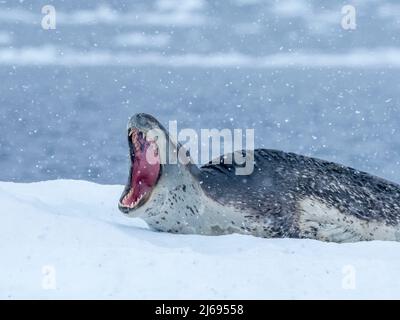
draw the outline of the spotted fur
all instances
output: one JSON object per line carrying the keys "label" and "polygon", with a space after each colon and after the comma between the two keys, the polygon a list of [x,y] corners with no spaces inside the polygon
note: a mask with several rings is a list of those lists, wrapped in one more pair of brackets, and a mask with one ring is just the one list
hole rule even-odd
{"label": "spotted fur", "polygon": [[[200,168],[190,163],[186,165],[178,164],[162,165],[162,174],[149,199],[144,205],[128,215],[142,218],[155,230],[175,233],[213,235],[240,233],[269,238],[305,238],[338,242],[349,242],[369,240],[400,240],[400,186],[396,184],[357,170],[331,162],[275,150],[258,149],[254,151],[254,172],[247,176],[235,175],[236,164],[227,164],[224,159],[232,157],[221,156],[217,164],[210,163]],[[168,144],[178,152],[180,145],[171,141],[168,133],[155,118],[140,113],[129,123],[136,126],[157,127],[163,131]]]}

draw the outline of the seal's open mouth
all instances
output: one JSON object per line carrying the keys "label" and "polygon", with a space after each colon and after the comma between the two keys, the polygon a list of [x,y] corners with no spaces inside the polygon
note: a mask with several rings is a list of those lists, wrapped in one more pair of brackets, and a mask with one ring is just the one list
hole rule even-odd
{"label": "seal's open mouth", "polygon": [[161,171],[160,158],[158,148],[156,141],[150,139],[146,139],[146,133],[135,128],[130,130],[128,137],[130,150],[131,164],[129,181],[121,198],[119,204],[120,210],[126,213],[143,205],[150,197],[153,190],[159,179]]}

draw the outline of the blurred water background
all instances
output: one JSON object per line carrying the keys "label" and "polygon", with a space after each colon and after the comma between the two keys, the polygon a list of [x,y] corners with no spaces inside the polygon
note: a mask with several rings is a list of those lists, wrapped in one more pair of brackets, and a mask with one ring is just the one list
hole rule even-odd
{"label": "blurred water background", "polygon": [[[127,118],[135,112],[148,112],[164,123],[177,119],[179,128],[255,128],[256,146],[295,152],[339,162],[400,183],[400,101],[399,97],[400,55],[400,2],[392,0],[326,1],[286,0],[230,0],[82,1],[0,0],[0,180],[22,182],[56,179],[81,179],[110,184],[122,184],[126,181],[128,162],[125,129]],[[342,6],[350,3],[356,8],[357,26],[356,30],[344,30],[341,25]],[[41,25],[43,5],[56,7],[56,30],[44,30]]]}

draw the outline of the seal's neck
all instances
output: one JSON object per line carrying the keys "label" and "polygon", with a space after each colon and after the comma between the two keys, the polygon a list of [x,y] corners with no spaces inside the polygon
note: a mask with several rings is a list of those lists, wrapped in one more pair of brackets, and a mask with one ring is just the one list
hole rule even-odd
{"label": "seal's neck", "polygon": [[165,229],[174,227],[165,221],[175,220],[176,225],[188,219],[190,215],[199,215],[202,209],[203,198],[205,197],[196,173],[196,168],[191,168],[191,166],[179,164],[170,164],[162,166],[162,174],[152,195],[147,204],[140,210],[139,217],[145,220],[153,228],[161,230],[161,225],[164,231],[170,231]]}
{"label": "seal's neck", "polygon": [[178,159],[177,163],[173,164],[163,164],[160,177],[150,199],[143,207],[138,210],[138,216],[147,222],[150,227],[156,230],[175,233],[198,234],[212,235],[234,233],[232,232],[243,233],[242,228],[244,221],[244,216],[232,207],[225,206],[212,199],[206,195],[202,188],[200,178],[200,169],[192,162],[188,153],[184,152],[178,152],[183,150],[179,144],[175,144],[169,139],[166,140],[173,146],[178,146],[173,150],[179,155],[184,155],[184,159]]}
{"label": "seal's neck", "polygon": [[156,230],[166,232],[192,234],[215,235],[234,233],[244,233],[242,228],[245,222],[243,214],[231,207],[222,205],[207,196],[204,192],[198,179],[195,168],[189,166],[177,165],[169,165],[163,167],[163,173],[158,183],[157,188],[147,206],[139,217],[146,221],[149,226]]}

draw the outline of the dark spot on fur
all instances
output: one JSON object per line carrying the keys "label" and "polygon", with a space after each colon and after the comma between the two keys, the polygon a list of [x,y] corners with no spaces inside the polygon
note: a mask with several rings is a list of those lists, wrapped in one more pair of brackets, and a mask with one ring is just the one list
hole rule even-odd
{"label": "dark spot on fur", "polygon": [[218,226],[212,226],[211,229],[212,230],[213,234],[220,235],[224,234],[224,231]]}
{"label": "dark spot on fur", "polygon": [[186,205],[186,209],[190,210],[193,216],[194,214],[195,216],[195,213],[193,209],[191,207],[187,206]]}

